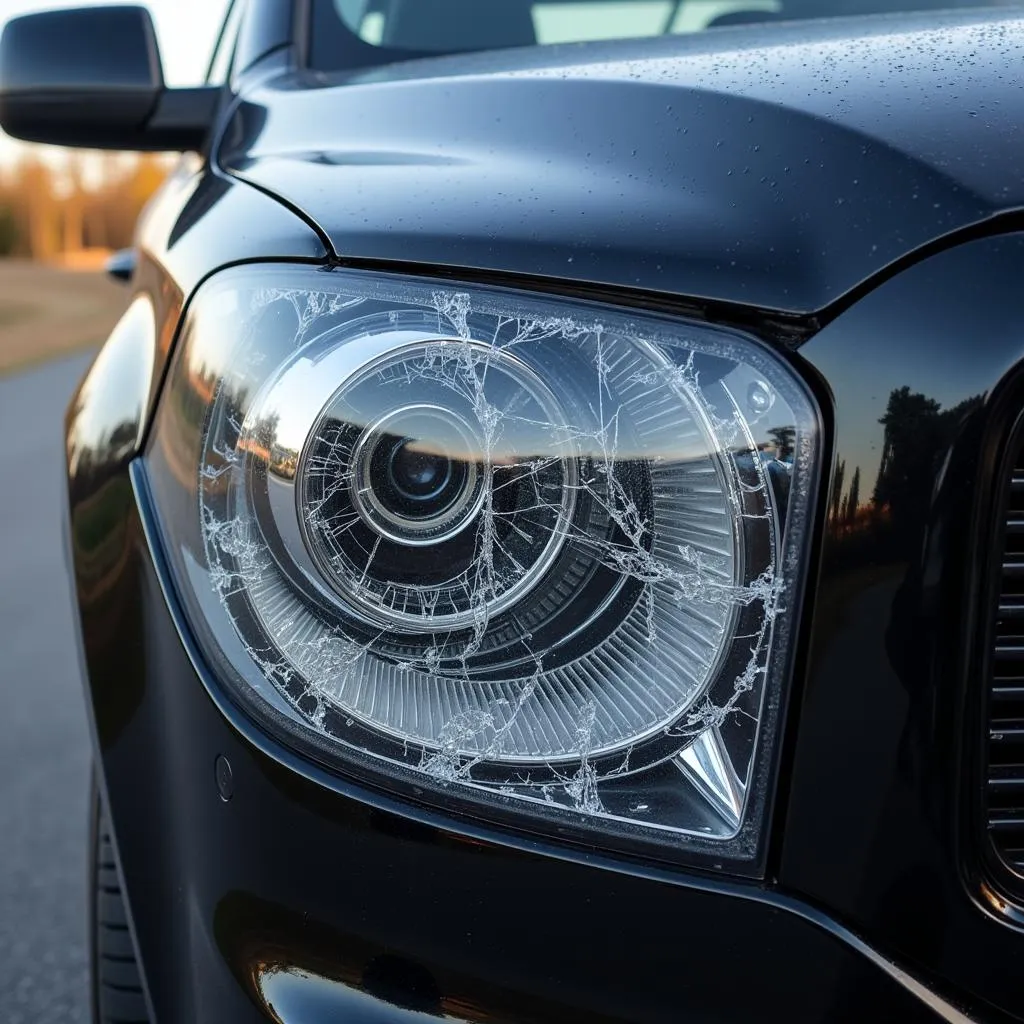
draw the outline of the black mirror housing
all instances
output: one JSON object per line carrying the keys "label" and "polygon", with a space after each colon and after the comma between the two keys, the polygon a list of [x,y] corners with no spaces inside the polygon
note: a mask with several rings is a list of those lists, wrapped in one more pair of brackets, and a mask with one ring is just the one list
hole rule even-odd
{"label": "black mirror housing", "polygon": [[144,151],[201,149],[214,119],[218,89],[166,90],[156,36],[149,11],[139,6],[107,6],[30,14],[8,21],[0,41],[0,127],[17,139],[63,146]]}

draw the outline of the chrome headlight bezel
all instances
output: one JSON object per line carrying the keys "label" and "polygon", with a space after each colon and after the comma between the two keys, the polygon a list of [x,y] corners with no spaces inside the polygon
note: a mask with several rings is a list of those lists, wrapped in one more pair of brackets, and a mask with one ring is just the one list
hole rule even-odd
{"label": "chrome headlight bezel", "polygon": [[[275,736],[375,785],[534,830],[576,834],[604,846],[658,850],[659,856],[758,872],[817,486],[820,418],[812,393],[779,355],[746,334],[671,317],[509,290],[368,273],[273,264],[226,270],[201,287],[189,310],[144,460],[144,472],[177,594],[218,685]],[[372,492],[380,475],[379,436],[416,467],[463,467],[472,487],[439,512],[416,519],[371,493],[352,504],[350,479]],[[455,554],[434,559],[474,575],[463,604],[442,592],[457,575],[424,586],[416,568],[399,584],[404,557],[416,566],[450,540]],[[720,515],[730,509],[729,541],[719,529],[713,556],[679,540],[672,515]],[[562,605],[542,613],[522,604],[561,572]],[[344,546],[355,528],[379,534],[363,571]],[[393,718],[350,696],[373,676]],[[527,535],[498,571],[493,535]],[[366,582],[381,543],[394,548],[376,591]],[[789,431],[787,457],[771,457],[765,444],[769,429]],[[564,630],[570,610],[592,591],[593,617]],[[412,409],[422,439],[384,431]],[[330,499],[332,515],[359,522],[334,533],[315,513]],[[646,402],[666,421],[646,434],[637,426]],[[535,503],[496,507],[496,494],[536,495]],[[602,404],[632,388],[638,396],[609,414]],[[620,430],[629,436],[629,460],[618,449]],[[628,652],[609,650],[626,629]],[[588,675],[596,651],[606,674]],[[669,670],[694,677],[687,692]],[[503,400],[522,415],[495,414]],[[423,695],[436,688],[437,717]],[[614,379],[612,365],[636,364]],[[540,458],[541,435],[554,454]]]}

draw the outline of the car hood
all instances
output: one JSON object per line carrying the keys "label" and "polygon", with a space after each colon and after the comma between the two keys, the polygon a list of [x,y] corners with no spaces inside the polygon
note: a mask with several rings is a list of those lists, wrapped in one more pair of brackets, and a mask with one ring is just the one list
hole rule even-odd
{"label": "car hood", "polygon": [[288,76],[263,83],[240,103],[217,156],[224,169],[284,199],[318,225],[340,257],[540,276],[800,314],[819,312],[907,256],[997,215],[1024,207],[1024,19],[965,12],[938,17],[879,17],[708,31],[699,37],[526,49],[417,61],[345,76]]}

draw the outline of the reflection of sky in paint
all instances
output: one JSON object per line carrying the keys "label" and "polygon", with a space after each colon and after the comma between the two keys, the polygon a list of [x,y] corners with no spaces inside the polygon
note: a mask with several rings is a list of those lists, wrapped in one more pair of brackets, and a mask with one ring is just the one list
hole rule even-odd
{"label": "reflection of sky in paint", "polygon": [[[212,52],[214,42],[227,7],[227,0],[144,0],[154,17],[160,42],[166,81],[173,86],[195,85],[202,81]],[[137,3],[141,0],[0,0],[0,23],[27,12],[75,6],[118,3]],[[26,148],[0,134],[0,162],[8,162]]]}
{"label": "reflection of sky in paint", "polygon": [[[884,428],[877,422],[885,415],[892,391],[904,386],[937,402],[943,412],[974,396],[984,396],[1003,372],[1007,371],[1018,356],[1007,353],[1005,366],[995,370],[1004,340],[985,326],[975,311],[991,297],[988,293],[977,304],[968,300],[951,302],[942,309],[940,324],[933,319],[931,307],[916,309],[908,316],[908,295],[916,302],[962,288],[954,266],[930,281],[930,292],[904,293],[895,281],[861,302],[872,311],[862,320],[856,307],[809,342],[803,352],[845,396],[856,396],[856,408],[839,409],[838,433],[842,439],[838,457],[845,462],[847,487],[857,466],[861,468],[861,502],[869,502],[880,469]],[[994,292],[1000,291],[1000,278],[1008,276],[1008,268],[993,266],[988,284]],[[964,351],[972,346],[978,351],[978,359],[964,359]],[[862,332],[868,329],[883,336],[867,338]]]}

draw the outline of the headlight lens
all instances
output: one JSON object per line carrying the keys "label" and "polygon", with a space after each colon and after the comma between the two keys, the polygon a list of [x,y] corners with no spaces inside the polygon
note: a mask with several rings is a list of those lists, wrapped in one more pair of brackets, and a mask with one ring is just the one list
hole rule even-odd
{"label": "headlight lens", "polygon": [[258,715],[269,704],[351,770],[383,774],[390,785],[442,791],[502,816],[527,815],[599,830],[609,842],[654,841],[688,853],[756,863],[792,623],[786,611],[798,589],[817,444],[816,416],[807,393],[780,359],[747,337],[690,323],[536,296],[358,273],[279,266],[231,270],[205,285],[193,304],[146,458],[146,477],[187,615],[223,683]]}

